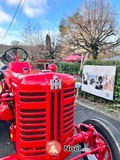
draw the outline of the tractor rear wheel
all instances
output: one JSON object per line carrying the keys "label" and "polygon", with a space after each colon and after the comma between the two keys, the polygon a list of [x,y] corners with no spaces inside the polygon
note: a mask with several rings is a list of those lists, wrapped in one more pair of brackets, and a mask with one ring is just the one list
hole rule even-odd
{"label": "tractor rear wheel", "polygon": [[[100,152],[96,152],[92,154],[90,154],[83,158],[85,160],[116,160],[120,159],[120,135],[119,133],[114,126],[113,126],[108,122],[105,120],[98,118],[100,119],[96,118],[91,118],[83,122],[85,124],[89,124],[93,125],[97,132],[99,133],[100,137],[100,141],[104,143],[107,146],[104,152],[102,153],[104,154],[100,154]],[[82,153],[88,152],[86,151],[94,148],[96,147],[94,146],[90,147],[89,141],[86,145],[85,143],[80,144],[82,149]],[[81,127],[81,128],[82,131],[86,131],[86,128],[85,127]]]}

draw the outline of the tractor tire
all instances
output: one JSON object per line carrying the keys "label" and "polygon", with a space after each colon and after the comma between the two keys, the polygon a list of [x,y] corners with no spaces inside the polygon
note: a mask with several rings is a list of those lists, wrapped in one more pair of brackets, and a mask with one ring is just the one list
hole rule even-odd
{"label": "tractor tire", "polygon": [[[96,130],[100,135],[102,140],[106,143],[107,143],[107,147],[108,147],[110,152],[107,153],[107,157],[105,154],[104,160],[116,160],[120,159],[120,134],[114,126],[107,121],[99,118],[91,118],[83,122],[85,124],[89,124],[93,125]],[[97,160],[96,156],[94,155],[96,154],[91,154],[93,155],[89,155],[85,157],[82,158],[85,160]],[[85,145],[87,144],[81,143],[81,148],[85,148],[86,147]],[[86,128],[82,127],[81,129],[82,131],[86,131]],[[85,151],[81,152],[84,153],[85,153]]]}

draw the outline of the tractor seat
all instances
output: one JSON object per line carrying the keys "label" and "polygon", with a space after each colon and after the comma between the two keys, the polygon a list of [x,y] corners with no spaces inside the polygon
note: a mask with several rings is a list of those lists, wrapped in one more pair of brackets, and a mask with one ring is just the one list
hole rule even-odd
{"label": "tractor seat", "polygon": [[30,69],[30,66],[28,62],[11,62],[10,64],[9,62],[8,69],[9,69],[14,72],[19,73],[25,73],[27,70],[29,73]]}

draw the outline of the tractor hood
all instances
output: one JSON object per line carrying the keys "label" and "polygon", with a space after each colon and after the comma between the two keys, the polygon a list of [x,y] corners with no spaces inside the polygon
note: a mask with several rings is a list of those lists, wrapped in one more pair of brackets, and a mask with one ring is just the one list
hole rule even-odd
{"label": "tractor hood", "polygon": [[74,80],[72,76],[65,74],[51,72],[45,73],[38,72],[37,74],[20,75],[17,78],[19,82],[19,86],[20,88],[18,89],[23,90],[47,90],[60,89],[70,88],[72,87],[73,89],[74,85]]}
{"label": "tractor hood", "polygon": [[72,88],[70,87],[74,88],[75,85],[74,82],[73,76],[66,74],[59,73],[48,71],[43,71],[31,70],[30,72],[22,73],[17,73],[13,71],[12,72],[9,68],[5,71],[4,76],[6,83],[7,84],[9,89],[12,90],[12,88],[11,88],[13,83],[19,87],[19,90],[33,91],[33,90],[37,91],[38,90],[48,90],[59,89]]}

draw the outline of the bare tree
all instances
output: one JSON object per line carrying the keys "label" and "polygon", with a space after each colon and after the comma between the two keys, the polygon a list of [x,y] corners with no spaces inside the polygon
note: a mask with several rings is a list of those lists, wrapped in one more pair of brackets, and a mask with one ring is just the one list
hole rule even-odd
{"label": "bare tree", "polygon": [[13,46],[19,46],[20,45],[20,41],[14,40],[11,42],[12,47]]}
{"label": "bare tree", "polygon": [[54,59],[56,58],[58,53],[60,53],[61,49],[60,43],[59,45],[57,42],[57,35],[54,34],[56,33],[52,33],[49,35],[48,33],[45,37],[43,31],[42,32],[41,27],[38,23],[36,24],[31,23],[33,22],[28,21],[28,23],[26,27],[22,33],[23,41],[24,43],[27,47],[30,52],[29,56],[32,61],[35,61],[37,59]]}
{"label": "bare tree", "polygon": [[118,35],[117,23],[116,19],[117,17],[109,1],[109,0],[103,1],[105,0],[84,0],[83,4],[82,5],[72,16],[68,16],[66,19],[62,19],[59,28],[61,35],[63,41],[69,44],[76,49],[82,49],[82,52],[87,52],[92,55],[94,59],[97,59],[99,53],[106,53],[114,48],[118,47],[120,44],[120,39]]}
{"label": "bare tree", "polygon": [[54,36],[52,35],[51,37],[48,33],[46,36],[46,41],[45,39],[46,43],[43,48],[43,49],[46,54],[46,58],[49,59],[57,59],[58,58],[59,59],[62,48],[62,45],[61,47],[60,43],[57,42],[57,38],[54,34]]}
{"label": "bare tree", "polygon": [[33,61],[35,61],[37,59],[43,59],[44,57],[43,53],[42,52],[43,42],[44,44],[43,39],[40,23],[39,25],[39,23],[33,24],[32,22],[28,21],[28,23],[23,32],[22,33],[23,41],[30,53],[30,54],[29,58]]}

